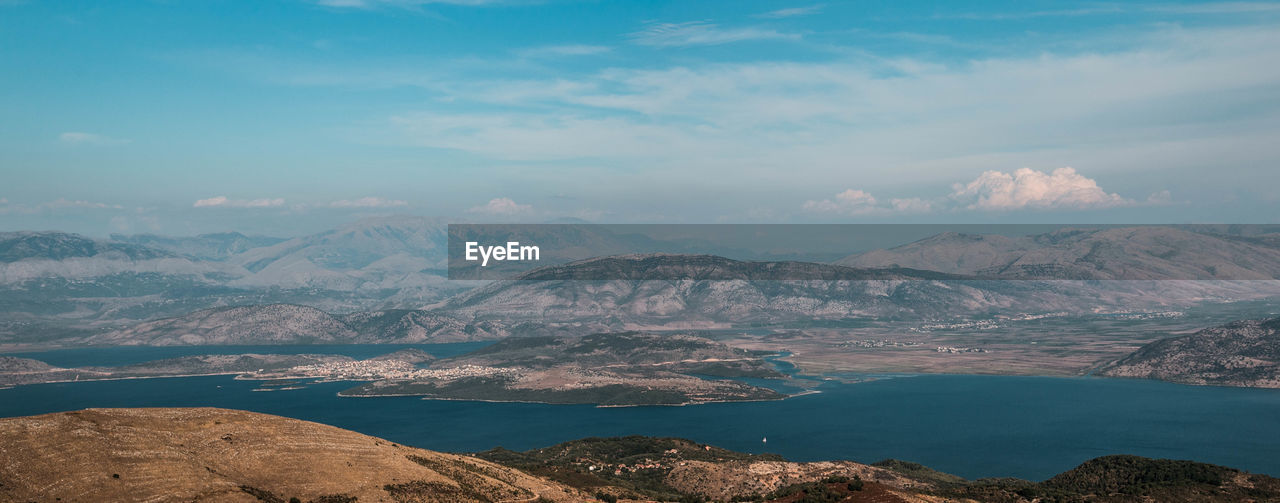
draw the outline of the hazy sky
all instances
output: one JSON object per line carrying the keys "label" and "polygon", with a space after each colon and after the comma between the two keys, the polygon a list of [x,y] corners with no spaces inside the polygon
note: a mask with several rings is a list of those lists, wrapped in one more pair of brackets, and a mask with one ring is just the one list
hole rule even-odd
{"label": "hazy sky", "polygon": [[606,222],[985,222],[993,221],[1278,222],[1280,210],[1280,2],[1119,2],[1115,3],[854,1],[848,2],[715,1],[321,0],[79,2],[0,0],[0,230],[57,228],[102,236],[110,232],[188,234],[228,229],[279,234],[310,232],[369,215],[399,213],[504,221],[542,221],[567,217]]}

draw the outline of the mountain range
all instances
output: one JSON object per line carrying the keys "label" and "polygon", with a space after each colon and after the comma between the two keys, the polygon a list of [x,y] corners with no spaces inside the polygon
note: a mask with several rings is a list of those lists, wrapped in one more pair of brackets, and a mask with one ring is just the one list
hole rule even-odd
{"label": "mountain range", "polygon": [[1280,252],[1273,235],[1249,236],[1196,232],[1174,227],[1139,226],[1116,228],[1066,228],[1042,234],[1015,237],[947,232],[901,246],[851,255],[835,262],[840,265],[877,268],[906,267],[950,273],[1009,279],[1134,280],[1239,280],[1280,279]]}
{"label": "mountain range", "polygon": [[[1280,253],[1273,232],[1242,232],[1229,226],[1068,229],[1022,237],[945,233],[897,247],[851,255],[833,264],[779,261],[745,261],[699,254],[656,254],[577,258],[594,250],[632,250],[638,247],[694,249],[690,241],[661,244],[647,237],[575,225],[572,239],[540,226],[518,226],[519,235],[550,239],[564,248],[557,260],[576,260],[528,271],[514,279],[491,282],[446,280],[448,230],[443,220],[402,216],[365,219],[330,231],[288,239],[227,233],[178,238],[151,235],[121,236],[103,240],[56,232],[0,232],[0,345],[281,343],[304,341],[435,342],[654,328],[722,328],[870,318],[929,320],[1020,313],[1168,308],[1280,295],[1280,282],[1250,280],[1280,277]],[[1121,278],[1144,281],[1081,281]]]}

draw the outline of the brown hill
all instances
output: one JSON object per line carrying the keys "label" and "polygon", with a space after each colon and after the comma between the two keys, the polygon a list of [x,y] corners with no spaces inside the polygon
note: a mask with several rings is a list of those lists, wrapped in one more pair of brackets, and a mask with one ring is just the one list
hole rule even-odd
{"label": "brown hill", "polygon": [[0,419],[0,501],[281,501],[386,501],[405,502],[428,501],[482,502],[551,500],[583,501],[573,489],[473,457],[446,454],[398,445],[392,442],[317,423],[255,413],[212,408],[153,408],[149,409],[94,409],[37,416]]}

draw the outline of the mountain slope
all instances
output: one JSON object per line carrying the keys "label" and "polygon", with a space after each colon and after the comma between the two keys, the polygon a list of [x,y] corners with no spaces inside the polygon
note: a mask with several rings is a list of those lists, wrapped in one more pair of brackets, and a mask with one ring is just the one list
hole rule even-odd
{"label": "mountain slope", "polygon": [[312,307],[289,304],[265,304],[214,308],[195,311],[181,316],[145,322],[126,328],[88,337],[82,342],[94,345],[145,345],[160,346],[185,345],[286,344],[337,343],[393,343],[454,342],[497,339],[509,335],[502,324],[494,322],[466,323],[443,314],[411,310],[374,311],[337,316]]}
{"label": "mountain slope", "polygon": [[1168,227],[1130,227],[1095,229],[1065,229],[1043,234],[1022,237],[945,233],[894,248],[852,255],[836,262],[840,265],[859,267],[907,267],[953,273],[1020,279],[1111,279],[1146,280],[1180,279],[1191,280],[1222,279],[1243,280],[1280,278],[1280,249],[1263,240],[1202,233]]}
{"label": "mountain slope", "polygon": [[1251,387],[1280,388],[1280,318],[1265,320],[1247,320],[1202,330],[1190,335],[1159,340],[1148,344],[1131,354],[1100,369],[1098,373],[1106,376],[1151,378],[1184,383]]}
{"label": "mountain slope", "polygon": [[75,234],[56,232],[0,232],[0,284],[12,284],[35,279],[55,277],[84,279],[117,274],[154,274],[192,276],[202,279],[240,277],[245,271],[239,267],[227,264],[211,263],[178,255],[168,251],[137,244],[92,239]]}
{"label": "mountain slope", "polygon": [[[703,255],[638,255],[595,259],[537,269],[510,280],[499,281],[456,296],[427,308],[465,319],[594,324],[604,324],[612,329],[685,328],[767,325],[862,318],[925,320],[969,316],[1061,311],[1087,313],[1105,305],[1136,309],[1189,304],[1222,298],[1245,298],[1280,291],[1280,282],[1202,282],[1156,281],[1106,282],[977,280],[915,269],[861,269],[802,262],[748,262]],[[607,280],[586,278],[629,278]]]}
{"label": "mountain slope", "polygon": [[305,501],[439,501],[480,502],[530,500],[541,497],[556,501],[582,501],[572,489],[474,458],[411,448],[330,426],[257,413],[209,408],[187,409],[97,409],[0,420],[0,500],[9,501],[203,501],[286,501],[293,497]]}
{"label": "mountain slope", "polygon": [[351,342],[357,334],[339,319],[323,311],[310,307],[285,304],[272,304],[257,306],[241,306],[201,310],[183,316],[142,323],[133,327],[91,337],[87,342],[99,345],[210,345]]}
{"label": "mountain slope", "polygon": [[286,239],[266,236],[249,236],[236,232],[222,232],[186,237],[174,237],[151,234],[126,235],[114,234],[110,236],[113,241],[134,244],[168,251],[177,254],[208,260],[223,260],[251,249],[278,244]]}

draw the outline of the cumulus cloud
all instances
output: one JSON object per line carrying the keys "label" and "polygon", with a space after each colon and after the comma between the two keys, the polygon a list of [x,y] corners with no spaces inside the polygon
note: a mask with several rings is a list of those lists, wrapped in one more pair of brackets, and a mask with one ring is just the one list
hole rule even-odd
{"label": "cumulus cloud", "polygon": [[531,205],[519,204],[510,198],[502,197],[500,198],[494,198],[484,205],[473,207],[466,211],[471,213],[500,216],[509,216],[528,213],[533,210]]}
{"label": "cumulus cloud", "polygon": [[327,206],[331,208],[381,208],[407,206],[407,202],[403,200],[387,199],[379,197],[366,197],[362,198],[349,200],[340,200],[331,202]]}
{"label": "cumulus cloud", "polygon": [[196,208],[213,207],[240,208],[262,208],[283,206],[286,201],[282,198],[268,198],[247,200],[239,199],[230,199],[225,196],[218,196],[210,198],[197,200],[192,206]]}
{"label": "cumulus cloud", "polygon": [[680,23],[654,23],[639,31],[629,34],[630,38],[637,44],[656,47],[672,47],[702,45],[715,45],[752,40],[779,39],[793,39],[799,36],[783,33],[770,29],[750,27],[736,28],[724,28],[712,23],[699,21]]}
{"label": "cumulus cloud", "polygon": [[954,184],[952,198],[971,209],[992,210],[1036,209],[1077,209],[1106,208],[1135,205],[1134,201],[1103,190],[1096,181],[1079,174],[1073,168],[1065,167],[1047,173],[1026,168],[1019,169],[1011,174],[998,171],[987,171],[967,184]]}
{"label": "cumulus cloud", "polygon": [[100,146],[117,145],[129,143],[132,140],[124,139],[114,138],[99,134],[83,132],[65,132],[60,134],[58,138],[60,142],[70,145],[79,145]]}

